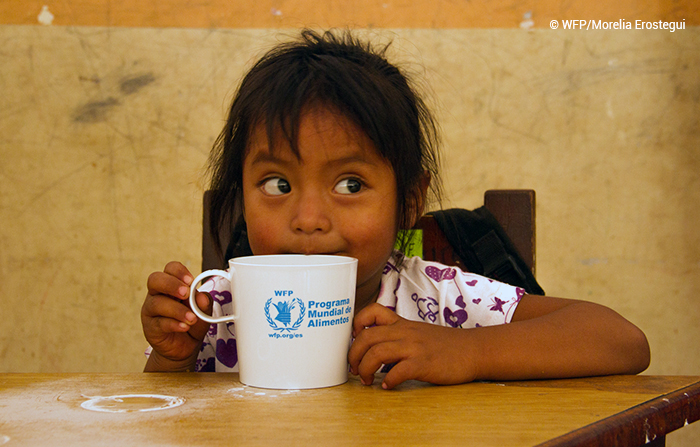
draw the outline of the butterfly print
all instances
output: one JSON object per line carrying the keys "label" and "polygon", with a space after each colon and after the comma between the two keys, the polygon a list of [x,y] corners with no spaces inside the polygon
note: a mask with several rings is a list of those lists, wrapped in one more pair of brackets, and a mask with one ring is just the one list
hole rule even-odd
{"label": "butterfly print", "polygon": [[494,297],[493,304],[490,308],[491,311],[500,311],[501,313],[505,313],[503,309],[503,305],[507,303],[507,301],[504,301],[498,298],[499,297]]}
{"label": "butterfly print", "polygon": [[444,269],[439,268],[434,266],[428,266],[425,270],[426,275],[435,281],[438,282],[445,280],[451,280],[455,278],[456,274],[456,270],[448,267]]}

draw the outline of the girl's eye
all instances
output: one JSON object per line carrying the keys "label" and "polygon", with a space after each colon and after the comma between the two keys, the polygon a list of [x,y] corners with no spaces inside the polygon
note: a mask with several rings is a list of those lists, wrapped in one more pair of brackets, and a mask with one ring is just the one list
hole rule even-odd
{"label": "girl's eye", "polygon": [[337,183],[334,189],[337,193],[344,194],[354,194],[359,192],[362,188],[362,184],[359,180],[350,178],[351,179],[344,179]]}
{"label": "girl's eye", "polygon": [[262,190],[266,193],[274,196],[286,194],[290,192],[291,188],[288,182],[281,178],[276,177],[265,180],[262,185]]}

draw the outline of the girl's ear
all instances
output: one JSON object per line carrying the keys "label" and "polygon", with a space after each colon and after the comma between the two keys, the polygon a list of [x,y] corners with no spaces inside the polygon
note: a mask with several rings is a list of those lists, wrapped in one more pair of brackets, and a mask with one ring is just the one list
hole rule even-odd
{"label": "girl's ear", "polygon": [[410,205],[407,216],[408,229],[413,228],[424,214],[428,189],[431,181],[431,176],[430,172],[426,170],[422,174],[420,179],[412,189],[409,196]]}

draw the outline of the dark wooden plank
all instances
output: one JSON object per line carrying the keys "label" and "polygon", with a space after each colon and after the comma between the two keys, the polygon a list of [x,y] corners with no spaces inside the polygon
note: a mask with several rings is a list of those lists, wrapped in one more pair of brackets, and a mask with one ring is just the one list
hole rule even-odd
{"label": "dark wooden plank", "polygon": [[535,273],[535,249],[536,245],[535,206],[535,190],[487,190],[484,197],[484,205],[491,212],[501,225],[530,269]]}
{"label": "dark wooden plank", "polygon": [[435,261],[450,266],[456,266],[463,270],[467,270],[463,264],[456,256],[452,247],[447,240],[444,234],[438,225],[434,217],[429,215],[425,215],[420,219],[418,223],[414,228],[423,231],[423,259],[431,261]]}
{"label": "dark wooden plank", "polygon": [[645,445],[660,446],[665,446],[665,436],[669,433],[695,421],[700,420],[700,381],[692,384],[610,417],[542,444],[538,447],[605,447],[609,446],[624,447],[637,447]]}

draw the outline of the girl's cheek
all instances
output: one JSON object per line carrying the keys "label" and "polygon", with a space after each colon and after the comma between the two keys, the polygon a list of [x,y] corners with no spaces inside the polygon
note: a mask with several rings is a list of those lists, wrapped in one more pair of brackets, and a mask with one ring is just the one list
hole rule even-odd
{"label": "girl's cheek", "polygon": [[[276,253],[274,247],[274,230],[265,225],[257,224],[253,225],[249,224],[248,238],[251,249],[255,255],[274,254]],[[251,227],[255,230],[250,231]]]}

